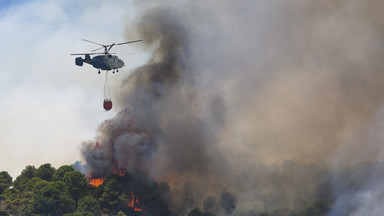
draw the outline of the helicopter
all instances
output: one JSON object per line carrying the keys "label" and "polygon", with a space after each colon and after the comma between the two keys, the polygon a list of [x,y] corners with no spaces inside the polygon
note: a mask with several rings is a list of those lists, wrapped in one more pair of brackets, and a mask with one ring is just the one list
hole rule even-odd
{"label": "helicopter", "polygon": [[[103,47],[101,47],[93,50],[89,53],[82,53],[70,54],[73,55],[85,55],[84,59],[81,57],[77,57],[75,60],[75,64],[78,66],[83,66],[83,63],[91,64],[93,67],[98,69],[98,74],[100,74],[102,69],[103,70],[108,71],[112,70],[113,73],[118,72],[118,69],[123,67],[124,66],[124,62],[115,55],[113,55],[109,52],[113,46],[121,45],[125,44],[134,43],[142,41],[143,40],[137,40],[119,43],[112,43],[111,45],[107,45],[101,44],[91,41],[84,39],[81,40],[98,45]],[[93,52],[104,48],[104,52],[100,53],[95,53]],[[95,56],[91,58],[91,55],[97,55]]]}

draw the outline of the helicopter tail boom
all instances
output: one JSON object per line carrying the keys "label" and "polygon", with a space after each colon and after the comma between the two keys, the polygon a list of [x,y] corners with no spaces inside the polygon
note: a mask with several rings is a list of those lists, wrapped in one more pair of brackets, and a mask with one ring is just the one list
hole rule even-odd
{"label": "helicopter tail boom", "polygon": [[75,64],[79,66],[83,66],[84,61],[85,62],[89,64],[91,63],[91,59],[89,54],[85,54],[85,58],[84,59],[80,57],[77,57],[75,60]]}

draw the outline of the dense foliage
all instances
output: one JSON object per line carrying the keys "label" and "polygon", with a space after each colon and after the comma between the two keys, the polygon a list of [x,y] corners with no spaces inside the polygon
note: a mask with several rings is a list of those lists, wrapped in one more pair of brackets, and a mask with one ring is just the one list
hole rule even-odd
{"label": "dense foliage", "polygon": [[[144,173],[137,171],[131,173],[124,171],[109,174],[103,178],[103,183],[97,187],[93,187],[82,173],[78,172],[71,166],[65,165],[55,169],[49,164],[44,164],[37,168],[28,165],[14,181],[7,171],[0,172],[0,216],[34,216],[38,215],[51,216],[59,215],[72,216],[128,215],[133,216],[216,216],[226,215],[241,216],[325,216],[331,214],[335,204],[335,193],[344,197],[350,195],[354,191],[360,191],[363,187],[369,172],[369,167],[379,167],[378,163],[365,163],[337,170],[332,176],[327,172],[314,166],[303,167],[298,163],[290,161],[283,163],[282,168],[279,172],[283,176],[273,175],[280,177],[268,181],[272,186],[268,188],[273,192],[273,187],[277,190],[293,190],[290,197],[291,206],[280,202],[283,197],[277,196],[270,202],[276,204],[257,212],[257,208],[237,209],[238,196],[229,192],[225,192],[220,196],[209,196],[200,204],[194,203],[176,213],[172,212],[168,205],[169,199],[172,195],[170,186],[164,182],[158,183],[150,178]],[[253,186],[252,182],[262,181],[256,178],[244,178],[245,174],[240,172],[241,186]],[[315,184],[311,197],[298,189],[306,186],[306,181]],[[314,174],[310,176],[300,175],[298,171],[305,168],[312,170]],[[268,173],[258,172],[256,177],[267,177]],[[331,188],[331,181],[337,182],[337,188]],[[294,173],[294,178],[288,178],[287,173]],[[283,177],[287,187],[281,187]],[[248,176],[252,176],[252,172],[247,170]],[[263,200],[271,199],[267,196],[263,196]],[[264,181],[263,186],[269,186]]]}
{"label": "dense foliage", "polygon": [[[104,183],[96,188],[89,185],[88,181],[82,173],[75,171],[73,167],[66,165],[62,166],[56,170],[49,164],[44,164],[37,168],[28,165],[14,181],[7,171],[0,172],[0,216],[17,215],[33,216],[38,215],[53,216],[57,215],[74,216],[86,215],[87,216],[110,215],[157,215],[161,216],[172,215],[162,198],[160,192],[161,185],[166,183],[159,184],[153,181],[142,181],[142,178],[148,178],[140,172],[134,175],[127,173],[117,175],[113,173],[104,178]],[[133,202],[132,199],[140,199],[140,205],[145,206],[141,212],[136,212],[134,208],[130,207],[128,203]]]}

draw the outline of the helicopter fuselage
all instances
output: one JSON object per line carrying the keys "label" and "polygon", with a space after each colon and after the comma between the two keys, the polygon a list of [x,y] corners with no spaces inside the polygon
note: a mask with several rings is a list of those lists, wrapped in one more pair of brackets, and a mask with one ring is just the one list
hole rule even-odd
{"label": "helicopter fuselage", "polygon": [[[143,40],[137,40],[119,43],[113,43],[110,45],[105,45],[101,44],[91,41],[83,39],[82,40],[84,41],[95,44],[100,46],[102,47],[94,50],[93,49],[91,53],[86,53],[70,54],[73,55],[85,55],[85,58],[77,57],[75,60],[75,64],[79,66],[82,66],[84,62],[88,64],[90,64],[95,68],[99,69],[98,73],[100,74],[100,70],[110,71],[111,69],[114,74],[115,70],[118,72],[118,69],[124,66],[124,62],[116,56],[115,55],[111,55],[109,52],[113,46],[121,45],[125,44],[134,43],[142,41]],[[94,51],[96,51],[100,49],[104,49],[104,53],[94,53]],[[90,56],[96,54],[103,54],[101,55],[97,55],[92,58]]]}
{"label": "helicopter fuselage", "polygon": [[91,65],[95,68],[102,70],[106,70],[106,71],[118,69],[124,66],[124,62],[116,56],[114,55],[109,54],[105,55],[99,55],[95,56],[92,58],[89,57],[91,56],[86,54],[84,59],[80,57],[76,58],[75,63],[76,65],[81,66],[83,65],[83,62],[87,63]]}

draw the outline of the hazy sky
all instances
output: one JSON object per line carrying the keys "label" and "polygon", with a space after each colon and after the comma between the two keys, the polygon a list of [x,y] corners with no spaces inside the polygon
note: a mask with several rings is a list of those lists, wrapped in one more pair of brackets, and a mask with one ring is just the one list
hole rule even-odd
{"label": "hazy sky", "polygon": [[[98,47],[93,44],[82,42],[83,38],[105,44],[120,42],[131,39],[124,36],[124,32],[127,27],[135,18],[135,7],[131,1],[102,1],[86,0],[82,1],[70,0],[35,0],[27,1],[0,1],[0,29],[1,47],[0,56],[1,60],[0,75],[0,170],[6,170],[15,178],[27,164],[38,166],[44,163],[50,163],[56,167],[65,164],[70,164],[81,159],[79,150],[82,142],[94,136],[97,126],[101,121],[114,115],[119,110],[113,109],[109,112],[104,111],[102,104],[104,95],[103,90],[105,75],[98,75],[96,69],[89,65],[79,67],[74,64],[74,57],[70,53],[88,52]],[[113,89],[113,85],[132,69],[144,62],[147,54],[141,50],[139,45],[130,45],[112,48],[127,65],[119,73],[109,77],[109,89]]]}

